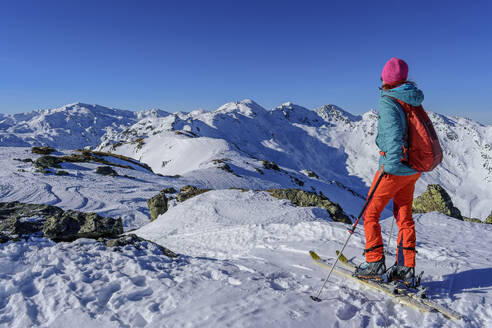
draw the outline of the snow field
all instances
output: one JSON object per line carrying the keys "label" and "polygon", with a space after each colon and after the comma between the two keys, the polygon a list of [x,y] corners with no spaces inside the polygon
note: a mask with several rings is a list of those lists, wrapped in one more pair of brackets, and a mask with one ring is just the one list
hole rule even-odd
{"label": "snow field", "polygon": [[[492,227],[459,221],[436,213],[416,216],[419,251],[417,269],[425,271],[424,284],[429,287],[429,297],[465,315],[464,322],[452,322],[438,314],[422,315],[414,310],[395,303],[388,297],[349,281],[333,276],[322,295],[328,300],[320,304],[310,303],[309,295],[317,292],[327,272],[319,269],[309,258],[307,250],[314,249],[326,257],[333,257],[348,235],[344,224],[332,222],[326,215],[314,215],[313,209],[294,208],[290,210],[288,202],[272,199],[264,193],[223,190],[205,193],[189,200],[170,210],[151,223],[135,232],[141,236],[170,247],[175,250],[203,258],[220,258],[239,265],[249,271],[261,272],[271,288],[282,294],[275,301],[282,313],[268,313],[257,326],[265,327],[276,320],[284,325],[293,327],[314,326],[320,322],[331,322],[335,326],[420,326],[481,327],[491,321],[490,305],[491,295],[481,287],[492,285],[487,268],[492,252],[484,247],[474,257],[471,250],[477,247],[477,239],[485,243]],[[345,255],[360,259],[364,247],[362,225],[351,239]],[[245,327],[254,327],[250,318],[244,318],[232,326]],[[382,221],[385,242],[389,232],[391,218]],[[387,266],[391,265],[396,251],[390,249],[393,256],[387,255]],[[469,293],[475,288],[488,296]],[[262,291],[252,303],[261,302]],[[461,239],[464,230],[468,235]],[[224,322],[214,322],[220,327]],[[286,308],[293,312],[286,313]]]}
{"label": "snow field", "polygon": [[[422,314],[405,306],[394,303],[391,298],[333,275],[322,294],[324,303],[313,303],[308,296],[316,293],[327,273],[309,259],[308,250],[315,249],[323,256],[333,257],[347,236],[347,225],[333,222],[324,211],[314,208],[295,208],[288,201],[276,199],[263,192],[231,190],[217,190],[202,194],[175,206],[156,220],[134,232],[184,254],[178,260],[163,257],[152,244],[139,250],[129,245],[116,252],[95,241],[81,239],[73,243],[54,243],[43,238],[0,245],[0,326],[11,327],[39,326],[44,327],[58,327],[68,318],[85,321],[85,327],[230,327],[315,327],[328,322],[330,326],[365,327],[396,326],[421,327],[483,327],[492,322],[489,265],[492,253],[486,246],[492,227],[454,220],[436,213],[417,216],[418,254],[418,269],[425,270],[424,283],[430,287],[429,296],[465,315],[464,322],[452,322],[438,314]],[[353,236],[345,253],[360,260],[363,247],[363,231],[361,225]],[[381,222],[386,242],[391,222],[389,217]],[[388,255],[387,265],[392,264]]]}
{"label": "snow field", "polygon": [[[0,142],[43,140],[55,142],[57,149],[86,143],[97,145],[100,141],[126,141],[115,151],[147,163],[158,173],[182,176],[174,178],[158,176],[145,171],[116,168],[121,177],[105,177],[93,173],[98,164],[86,163],[61,164],[71,175],[62,177],[37,173],[31,163],[17,162],[13,158],[37,158],[26,148],[0,147],[0,200],[52,204],[62,208],[96,212],[103,216],[122,217],[126,231],[137,228],[136,233],[183,255],[177,261],[162,257],[151,244],[139,249],[127,245],[117,252],[91,240],[55,244],[45,238],[0,244],[0,327],[65,327],[67,321],[83,327],[317,327],[321,325],[338,327],[492,327],[492,272],[490,268],[492,253],[488,242],[492,226],[459,221],[436,213],[416,215],[417,243],[417,270],[425,270],[423,284],[429,287],[429,297],[463,314],[463,322],[453,322],[438,314],[422,314],[395,302],[387,296],[336,276],[331,277],[322,295],[324,302],[316,305],[308,297],[317,292],[327,273],[311,261],[307,252],[314,248],[321,256],[333,257],[347,237],[347,225],[331,221],[326,211],[316,208],[299,208],[262,192],[227,190],[231,187],[261,189],[295,187],[291,177],[302,177],[305,188],[320,191],[343,207],[348,214],[357,215],[364,200],[335,183],[339,182],[364,195],[377,166],[377,150],[374,144],[376,113],[371,112],[355,117],[332,106],[325,106],[316,113],[292,104],[285,104],[270,112],[250,100],[223,105],[218,111],[169,114],[160,112],[138,115],[111,117],[119,112],[78,104],[49,112],[8,118],[0,124],[13,124],[9,131],[0,135]],[[417,185],[417,194],[423,191],[428,183],[439,183],[448,190],[463,215],[483,218],[490,213],[490,192],[486,164],[492,142],[491,129],[463,119],[453,119],[433,114],[445,151],[445,161],[436,171],[424,175]],[[216,189],[181,203],[171,202],[172,207],[151,224],[148,220],[147,200],[166,187],[179,188],[187,184]],[[360,224],[344,254],[360,263],[364,246],[363,228]],[[391,223],[391,211],[385,211],[382,217],[383,238],[386,243]],[[265,170],[262,175],[254,168],[262,168],[262,159],[273,160],[283,171]],[[108,121],[95,131],[86,129],[100,113]],[[215,159],[227,159],[235,174],[218,169]],[[70,130],[60,130],[68,117],[83,124],[70,126]],[[396,234],[391,247],[386,263],[389,267],[393,262]],[[298,174],[305,170],[314,170],[320,178],[309,178]],[[71,132],[76,134],[69,145],[63,142]],[[25,127],[11,120],[31,120]]]}

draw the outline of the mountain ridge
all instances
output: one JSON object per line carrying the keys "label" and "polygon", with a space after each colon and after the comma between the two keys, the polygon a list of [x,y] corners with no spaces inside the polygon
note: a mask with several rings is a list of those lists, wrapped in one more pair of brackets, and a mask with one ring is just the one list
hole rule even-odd
{"label": "mountain ridge", "polygon": [[[313,171],[325,181],[338,181],[363,195],[376,169],[379,155],[374,140],[377,133],[377,112],[371,110],[361,115],[353,115],[334,105],[325,105],[313,110],[288,102],[268,111],[251,99],[227,103],[214,110],[170,113],[158,110],[136,112],[80,103],[70,104],[56,109],[30,113],[18,114],[19,122],[12,121],[14,116],[0,116],[0,146],[13,146],[48,145],[59,148],[70,149],[89,147],[114,152],[140,160],[152,166],[154,171],[163,174],[191,174],[199,170],[215,167],[213,163],[216,159],[231,158],[230,165],[248,171],[261,169],[261,160],[274,162],[285,169],[295,172]],[[485,126],[472,120],[428,112],[434,123],[445,153],[444,161],[435,171],[424,174],[416,189],[417,194],[424,192],[427,184],[440,183],[449,192],[464,215],[470,217],[485,217],[491,212],[486,200],[492,198],[492,126]],[[188,157],[181,152],[189,152],[197,155],[194,164],[190,165]]]}

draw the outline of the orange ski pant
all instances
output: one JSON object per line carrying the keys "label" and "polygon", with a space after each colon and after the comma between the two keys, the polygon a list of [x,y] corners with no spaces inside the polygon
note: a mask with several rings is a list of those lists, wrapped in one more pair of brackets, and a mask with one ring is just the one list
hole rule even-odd
{"label": "orange ski pant", "polygon": [[[415,225],[412,215],[412,206],[415,184],[421,175],[421,173],[407,176],[402,176],[387,174],[383,177],[365,211],[363,218],[366,241],[366,245],[365,254],[367,262],[372,262],[379,261],[383,256],[383,243],[379,221],[380,215],[383,210],[392,198],[394,204],[393,211],[398,227],[399,231],[397,239],[397,264],[409,267],[415,267],[415,248],[416,244]],[[382,172],[378,171],[375,176],[369,194],[370,194]]]}

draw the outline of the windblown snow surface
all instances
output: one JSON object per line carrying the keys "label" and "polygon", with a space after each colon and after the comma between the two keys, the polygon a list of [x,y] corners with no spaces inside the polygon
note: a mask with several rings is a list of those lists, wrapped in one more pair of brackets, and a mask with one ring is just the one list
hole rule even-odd
{"label": "windblown snow surface", "polygon": [[[269,126],[286,118],[281,112],[266,114],[250,102],[226,105],[215,115],[204,112],[177,114],[172,118],[144,117],[138,129],[147,130],[146,126],[153,126],[155,134],[150,133],[140,148],[131,138],[116,149],[152,166],[154,172],[169,175],[161,176],[148,171],[117,168],[119,177],[95,175],[95,163],[61,164],[69,176],[37,173],[31,163],[13,160],[38,157],[25,147],[0,147],[0,201],[53,204],[67,210],[92,211],[104,216],[122,217],[125,229],[179,253],[178,259],[166,258],[151,242],[138,249],[129,245],[116,250],[94,240],[80,239],[71,243],[55,243],[42,237],[0,244],[0,327],[380,327],[492,327],[492,250],[490,246],[491,225],[460,221],[438,213],[415,215],[417,235],[417,270],[425,271],[423,282],[431,299],[462,314],[463,321],[452,321],[437,313],[423,313],[396,302],[390,297],[333,274],[321,295],[323,302],[315,304],[309,296],[317,293],[327,273],[310,259],[307,251],[316,250],[322,257],[333,257],[348,236],[346,224],[333,222],[325,210],[314,207],[295,207],[289,201],[273,198],[266,190],[273,188],[297,188],[320,191],[354,217],[360,211],[370,178],[377,167],[375,161],[354,156],[354,149],[364,151],[360,156],[374,156],[364,145],[374,142],[370,133],[375,119],[365,120],[372,112],[358,118],[339,110],[316,113],[282,108],[297,129],[292,138],[276,130],[275,136],[265,137]],[[146,201],[164,188],[173,187],[177,189],[189,184],[214,189],[180,203],[173,201],[169,210],[150,223]],[[453,168],[451,160],[461,163],[462,156],[453,148],[448,148],[452,159],[445,163],[449,174],[425,174],[422,180],[452,185],[452,176],[464,182],[474,164]],[[344,252],[360,263],[364,246],[363,228],[360,224]],[[243,127],[244,122],[234,123],[234,116],[246,122],[265,115],[278,117],[239,135],[233,140],[223,137]],[[354,143],[360,136],[353,136],[352,144],[338,144],[337,134],[346,138],[351,135],[332,120],[351,122],[354,132],[368,131],[364,142]],[[478,125],[464,130],[473,134],[488,157],[489,128]],[[392,221],[391,211],[385,210],[381,220],[383,235],[386,244]],[[482,194],[479,189],[474,191],[483,214],[492,209],[486,205],[490,189]],[[117,130],[102,137],[101,149],[111,148],[111,140],[124,140]],[[448,132],[476,123],[457,118]],[[275,160],[281,171],[263,168],[261,160]],[[394,264],[394,235],[385,264]],[[311,142],[305,159],[296,151],[307,141]],[[217,158],[230,165],[232,173],[213,163]],[[138,139],[137,125],[126,132]],[[310,139],[305,136],[323,133],[321,139]],[[319,176],[310,178],[306,170],[314,170]],[[328,151],[328,161],[316,152]],[[71,154],[71,149],[56,149],[63,154]],[[201,124],[190,116],[202,116]],[[305,184],[299,187],[295,179],[301,179]],[[466,133],[455,138],[467,140]],[[359,167],[361,175],[353,175]]]}

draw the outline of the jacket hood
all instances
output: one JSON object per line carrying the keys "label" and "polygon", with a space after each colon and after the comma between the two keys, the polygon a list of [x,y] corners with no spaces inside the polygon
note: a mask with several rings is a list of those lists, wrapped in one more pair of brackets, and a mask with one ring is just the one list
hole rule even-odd
{"label": "jacket hood", "polygon": [[390,96],[398,99],[412,106],[420,106],[424,99],[424,95],[422,91],[416,87],[413,83],[406,83],[391,90],[385,90],[381,89],[381,96]]}

